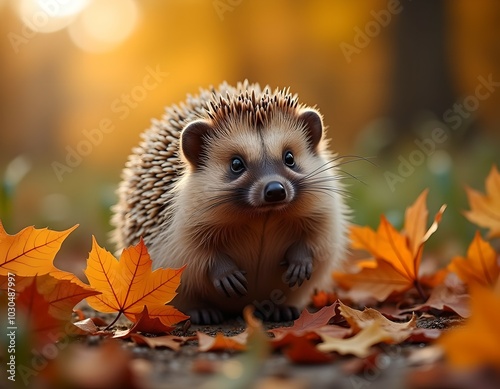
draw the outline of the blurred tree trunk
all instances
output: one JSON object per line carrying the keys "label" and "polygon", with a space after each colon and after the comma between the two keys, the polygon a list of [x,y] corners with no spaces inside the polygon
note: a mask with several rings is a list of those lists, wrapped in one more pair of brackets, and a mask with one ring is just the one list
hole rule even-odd
{"label": "blurred tree trunk", "polygon": [[449,53],[446,36],[448,29],[446,11],[447,5],[445,1],[427,0],[402,1],[403,9],[398,18],[394,36],[395,56],[391,99],[389,116],[393,121],[396,130],[395,145],[406,138],[414,139],[415,135],[411,131],[421,112],[431,111],[437,118],[442,120],[443,113],[454,104],[455,94],[452,88],[450,66],[447,60]]}

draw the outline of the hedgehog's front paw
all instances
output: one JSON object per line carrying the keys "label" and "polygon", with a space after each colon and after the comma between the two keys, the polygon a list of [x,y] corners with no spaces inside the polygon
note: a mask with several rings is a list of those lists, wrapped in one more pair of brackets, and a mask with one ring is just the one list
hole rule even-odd
{"label": "hedgehog's front paw", "polygon": [[292,306],[284,305],[277,305],[279,306],[274,306],[272,310],[264,310],[257,308],[254,313],[255,316],[261,320],[277,322],[290,321],[296,320],[300,315],[299,311],[296,307]]}
{"label": "hedgehog's front paw", "polygon": [[201,308],[197,309],[192,309],[187,312],[189,314],[190,318],[192,324],[207,325],[220,324],[223,320],[223,316],[221,311],[213,308]]}
{"label": "hedgehog's front paw", "polygon": [[228,297],[239,297],[247,294],[247,280],[245,276],[245,271],[240,270],[228,256],[224,255],[220,255],[214,262],[214,264],[210,271],[213,284],[218,292]]}
{"label": "hedgehog's front paw", "polygon": [[297,283],[299,287],[306,279],[309,280],[312,274],[313,263],[311,250],[302,242],[296,242],[287,251],[285,255],[285,264],[289,265],[283,277],[284,281],[292,288]]}

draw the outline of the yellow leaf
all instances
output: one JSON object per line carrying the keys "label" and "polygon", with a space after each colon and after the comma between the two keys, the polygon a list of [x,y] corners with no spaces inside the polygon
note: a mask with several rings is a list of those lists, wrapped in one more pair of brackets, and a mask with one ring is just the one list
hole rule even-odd
{"label": "yellow leaf", "polygon": [[466,192],[471,209],[470,211],[465,211],[464,214],[470,221],[482,227],[490,229],[489,230],[488,238],[500,237],[500,174],[496,166],[492,166],[491,170],[486,180],[486,193],[485,195],[473,189],[466,187]]}
{"label": "yellow leaf", "polygon": [[478,284],[483,286],[494,287],[500,276],[500,270],[499,257],[488,242],[482,239],[480,233],[477,231],[473,240],[469,246],[467,253],[467,257],[455,257],[448,266],[449,270],[457,274],[462,281],[469,285]]}
{"label": "yellow leaf", "polygon": [[134,321],[137,316],[147,305],[150,318],[158,317],[164,325],[172,325],[188,318],[188,317],[171,306],[164,305],[172,300],[175,296],[184,267],[177,269],[158,269],[152,272],[152,262],[142,238],[136,246],[124,249],[119,262],[107,251],[101,248],[93,237],[93,245],[87,263],[86,275],[91,285],[103,294],[96,296],[87,297],[88,304],[100,312],[115,312],[124,313],[129,320]]}

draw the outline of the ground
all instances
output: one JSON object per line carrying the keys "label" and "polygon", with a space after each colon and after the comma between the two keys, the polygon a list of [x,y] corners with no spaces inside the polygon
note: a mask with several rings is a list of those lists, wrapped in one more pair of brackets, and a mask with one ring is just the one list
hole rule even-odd
{"label": "ground", "polygon": [[[199,352],[197,340],[190,340],[177,351],[166,348],[151,348],[137,345],[129,341],[123,341],[122,347],[130,351],[134,359],[135,366],[143,378],[140,387],[153,388],[257,388],[261,389],[276,388],[373,388],[425,388],[418,382],[411,381],[421,373],[437,366],[435,360],[441,356],[424,343],[393,345],[384,345],[368,358],[363,359],[347,356],[338,356],[331,362],[324,364],[293,364],[280,352],[269,353],[264,357],[256,351],[238,352],[233,351],[211,352]],[[214,337],[218,332],[228,336],[233,336],[244,331],[246,326],[239,321],[227,321],[220,325],[206,326],[191,326],[187,329],[179,327],[172,334],[180,336],[195,336],[198,330]],[[418,327],[444,330],[461,325],[463,318],[453,315],[438,318],[428,315],[424,315],[418,319]],[[294,322],[264,323],[266,329],[291,326]],[[126,329],[127,325],[121,325],[119,321],[115,329]],[[87,341],[98,343],[103,340],[95,338]],[[445,386],[449,387],[466,388],[470,386]],[[421,352],[429,348],[428,356]],[[109,319],[113,315],[100,315]],[[442,387],[438,381],[435,388]]]}

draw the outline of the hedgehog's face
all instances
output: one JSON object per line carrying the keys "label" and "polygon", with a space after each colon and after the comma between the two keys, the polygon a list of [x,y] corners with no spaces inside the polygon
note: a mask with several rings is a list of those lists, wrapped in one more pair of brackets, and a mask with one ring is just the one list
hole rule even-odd
{"label": "hedgehog's face", "polygon": [[206,121],[197,121],[190,124],[183,130],[181,137],[181,150],[193,174],[204,184],[197,186],[209,205],[217,204],[216,208],[227,211],[258,213],[272,211],[279,211],[298,207],[311,193],[304,187],[304,181],[315,170],[320,169],[324,162],[320,155],[319,145],[323,134],[323,127],[320,115],[315,110],[307,110],[294,117],[278,115],[268,121],[266,125],[258,130],[243,122],[226,124],[225,128],[215,128]]}

